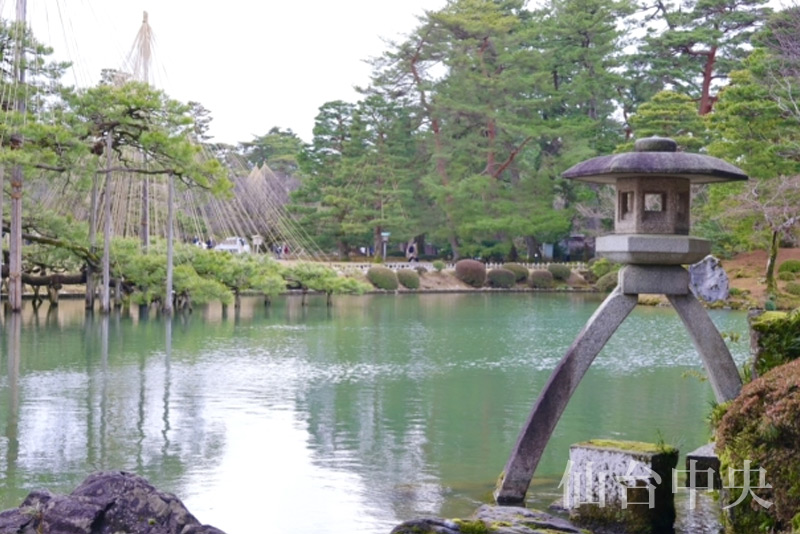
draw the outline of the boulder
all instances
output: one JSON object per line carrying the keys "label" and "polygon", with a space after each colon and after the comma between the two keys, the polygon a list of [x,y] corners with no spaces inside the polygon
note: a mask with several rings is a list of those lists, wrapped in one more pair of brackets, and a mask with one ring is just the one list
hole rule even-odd
{"label": "boulder", "polygon": [[714,302],[728,299],[729,293],[729,279],[719,260],[712,255],[708,255],[702,260],[694,264],[689,267],[690,279],[690,288],[694,295],[707,302]]}
{"label": "boulder", "polygon": [[220,530],[200,523],[175,495],[160,491],[143,478],[128,472],[100,472],[88,476],[70,495],[57,495],[45,490],[37,490],[30,493],[18,508],[0,512],[0,534],[35,534],[44,532],[78,534],[113,534],[124,532],[143,534],[225,534]]}

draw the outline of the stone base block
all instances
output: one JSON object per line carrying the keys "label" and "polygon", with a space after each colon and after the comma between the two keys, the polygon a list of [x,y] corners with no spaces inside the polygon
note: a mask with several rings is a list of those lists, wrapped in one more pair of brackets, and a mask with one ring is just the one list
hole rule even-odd
{"label": "stone base block", "polygon": [[625,264],[672,265],[692,264],[701,260],[710,253],[711,244],[709,240],[680,235],[638,234],[613,234],[596,238],[596,251],[598,256],[605,257],[612,261]]}
{"label": "stone base block", "polygon": [[699,490],[718,489],[722,488],[720,473],[720,461],[714,450],[714,443],[709,443],[687,454],[685,465],[686,477],[686,487]]}
{"label": "stone base block", "polygon": [[594,440],[570,446],[570,459],[564,482],[564,506],[570,511],[570,520],[577,525],[592,529],[624,531],[629,534],[656,534],[672,532],[675,517],[674,496],[672,489],[672,469],[677,465],[678,451],[670,447],[659,447],[653,444],[627,441]]}
{"label": "stone base block", "polygon": [[690,276],[687,270],[677,265],[670,266],[628,265],[619,272],[619,284],[624,294],[649,294],[684,295],[689,293]]}

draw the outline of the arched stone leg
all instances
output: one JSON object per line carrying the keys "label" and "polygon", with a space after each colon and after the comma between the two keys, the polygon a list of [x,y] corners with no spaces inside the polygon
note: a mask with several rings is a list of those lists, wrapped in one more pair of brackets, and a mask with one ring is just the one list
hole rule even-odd
{"label": "arched stone leg", "polygon": [[619,326],[638,303],[638,295],[625,295],[618,286],[605,300],[588,321],[551,375],[534,406],[515,445],[494,495],[498,504],[518,504],[522,503],[537,465],[553,431],[568,402],[591,363]]}
{"label": "arched stone leg", "polygon": [[690,335],[696,348],[702,359],[717,401],[721,403],[735,398],[739,393],[742,386],[742,381],[735,363],[725,343],[705,309],[692,294],[682,295],[666,295],[679,315]]}

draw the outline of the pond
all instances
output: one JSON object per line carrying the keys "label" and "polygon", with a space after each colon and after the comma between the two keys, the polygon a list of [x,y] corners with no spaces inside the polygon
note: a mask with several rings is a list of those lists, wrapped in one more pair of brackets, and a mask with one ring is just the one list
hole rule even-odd
{"label": "pond", "polygon": [[[306,307],[295,297],[280,298],[267,308],[259,298],[247,298],[238,312],[212,306],[173,319],[129,313],[85,317],[82,301],[63,301],[58,309],[25,310],[20,316],[2,315],[0,386],[0,510],[16,506],[32,488],[68,492],[92,471],[122,469],[142,474],[159,488],[176,493],[199,519],[232,534],[253,532],[253,522],[268,523],[272,532],[385,533],[402,520],[429,515],[452,517],[471,513],[478,504],[491,501],[491,492],[534,400],[561,356],[602,299],[590,294],[465,294],[337,297],[329,310],[321,297],[312,297]],[[705,443],[710,435],[705,421],[713,397],[699,358],[673,309],[639,306],[598,357],[572,399],[540,463],[529,496],[531,506],[545,507],[557,498],[570,444],[592,438],[663,440],[687,452]],[[740,333],[742,340],[729,344],[739,363],[747,356],[746,317],[744,312],[711,311],[719,330]]]}

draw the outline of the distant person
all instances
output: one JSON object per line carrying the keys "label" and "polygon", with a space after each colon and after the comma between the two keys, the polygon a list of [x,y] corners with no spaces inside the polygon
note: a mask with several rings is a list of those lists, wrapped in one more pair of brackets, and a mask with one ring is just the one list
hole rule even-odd
{"label": "distant person", "polygon": [[408,246],[406,253],[408,260],[408,262],[416,262],[417,260],[417,253],[415,245],[413,243]]}

